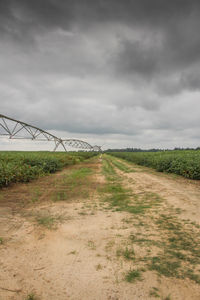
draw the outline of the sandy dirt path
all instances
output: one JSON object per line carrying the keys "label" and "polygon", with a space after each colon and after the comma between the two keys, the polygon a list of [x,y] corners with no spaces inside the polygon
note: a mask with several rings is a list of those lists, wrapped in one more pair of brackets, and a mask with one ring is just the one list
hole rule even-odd
{"label": "sandy dirt path", "polygon": [[[46,300],[116,300],[159,299],[151,294],[152,288],[158,289],[160,299],[196,300],[200,299],[200,286],[188,279],[184,280],[171,278],[159,277],[152,271],[145,272],[141,281],[130,283],[124,280],[125,273],[132,268],[132,264],[116,253],[121,251],[121,247],[129,247],[128,236],[132,233],[139,233],[133,222],[129,223],[130,213],[123,211],[116,211],[112,209],[108,209],[108,205],[101,200],[103,196],[97,192],[105,183],[105,179],[101,171],[101,159],[99,158],[90,163],[83,163],[80,167],[93,169],[93,176],[87,180],[92,180],[92,184],[83,183],[88,190],[88,196],[84,197],[80,194],[70,195],[69,201],[51,201],[51,194],[55,188],[59,191],[59,187],[52,182],[57,183],[69,173],[68,169],[50,177],[39,180],[27,185],[16,185],[1,192],[1,198],[5,200],[0,202],[0,237],[4,238],[0,246],[0,300],[27,300],[31,299]],[[123,179],[124,184],[132,188],[135,192],[150,191],[156,191],[168,202],[184,209],[182,213],[192,220],[199,221],[198,216],[200,190],[198,185],[193,185],[184,181],[162,177],[157,174],[150,174],[136,167],[134,173],[125,173],[118,170]],[[54,217],[55,223],[51,229],[38,223],[36,218],[42,213]],[[36,203],[26,203],[33,195],[32,191],[39,186],[44,188]],[[139,253],[141,249],[136,246],[135,251]]]}
{"label": "sandy dirt path", "polygon": [[183,218],[187,218],[200,224],[200,181],[195,180],[191,180],[180,177],[173,174],[166,174],[160,173],[148,168],[139,166],[123,161],[124,164],[133,168],[134,172],[123,174],[127,179],[127,184],[131,184],[134,188],[134,190],[139,192],[146,191],[158,193],[162,197],[171,205],[182,210],[181,215]]}

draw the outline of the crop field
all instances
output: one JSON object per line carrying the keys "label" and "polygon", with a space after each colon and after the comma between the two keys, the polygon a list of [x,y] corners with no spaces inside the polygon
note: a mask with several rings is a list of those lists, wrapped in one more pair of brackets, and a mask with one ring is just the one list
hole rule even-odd
{"label": "crop field", "polygon": [[0,152],[0,187],[7,186],[14,182],[27,182],[31,180],[49,173],[53,173],[67,166],[72,165],[91,157],[97,154],[94,152],[75,152],[67,153],[59,152],[61,153],[41,152]]}
{"label": "crop field", "polygon": [[138,152],[134,153],[126,152],[121,152],[109,153],[112,155],[140,165],[150,167],[155,169],[160,172],[174,173],[191,179],[200,179],[200,150],[177,150],[173,151],[149,152]]}
{"label": "crop field", "polygon": [[41,152],[1,152],[0,158],[1,174],[0,203],[0,300],[91,300],[95,299],[132,300],[199,300],[200,290],[200,181],[158,172],[157,169],[166,173],[166,169],[156,168],[170,161],[180,162],[179,167],[183,169],[183,160],[188,161],[183,170],[193,170],[198,160],[199,151],[161,153],[120,153],[106,154],[86,152],[57,153]]}

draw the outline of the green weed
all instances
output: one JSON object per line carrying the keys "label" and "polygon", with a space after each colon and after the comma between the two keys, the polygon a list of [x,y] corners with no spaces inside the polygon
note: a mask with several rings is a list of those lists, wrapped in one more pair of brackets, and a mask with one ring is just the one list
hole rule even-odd
{"label": "green weed", "polygon": [[151,258],[151,264],[150,264],[148,269],[157,271],[158,273],[167,277],[179,277],[178,269],[180,268],[181,264],[179,261],[175,260],[170,260],[163,256],[156,256]]}
{"label": "green weed", "polygon": [[159,291],[159,289],[155,287],[152,287],[152,288],[149,293],[150,298],[151,297],[160,298]]}
{"label": "green weed", "polygon": [[28,295],[27,296],[25,300],[36,300],[39,298],[36,298],[35,294],[32,293]]}
{"label": "green weed", "polygon": [[55,224],[55,218],[51,216],[39,216],[41,217],[37,217],[37,219],[36,219],[39,225],[41,225],[47,227],[48,229],[52,229]]}
{"label": "green weed", "polygon": [[106,176],[107,180],[112,180],[113,176],[117,175],[116,174],[116,173],[109,159],[107,159],[104,157],[102,165],[102,170],[104,175]]}
{"label": "green weed", "polygon": [[96,250],[96,246],[94,242],[95,241],[89,240],[87,246],[88,244],[88,247],[92,250]]}
{"label": "green weed", "polygon": [[53,192],[51,196],[51,200],[55,202],[58,201],[67,201],[75,197],[78,197],[85,198],[89,197],[89,190],[91,186],[89,186],[93,183],[88,181],[88,176],[89,176],[93,173],[93,169],[83,167],[78,169],[70,171],[67,175],[63,176],[62,181],[60,181],[60,184],[56,186],[56,191]]}
{"label": "green weed", "polygon": [[[7,186],[15,182],[28,182],[34,179],[45,175],[46,174],[54,173],[59,170],[67,166],[72,165],[89,158],[98,154],[94,152],[78,152],[64,153],[58,152],[54,153],[46,152],[21,152],[13,151],[15,152],[7,151],[1,151],[0,156],[0,187]],[[33,203],[35,199],[33,196]],[[37,195],[35,200],[37,201]]]}
{"label": "green weed", "polygon": [[118,168],[120,170],[126,173],[128,173],[132,171],[126,164],[122,163],[122,161],[116,160],[116,159],[112,157],[111,160],[114,166]]}
{"label": "green weed", "polygon": [[138,270],[130,270],[130,272],[129,270],[125,276],[125,280],[128,282],[132,283],[138,280],[141,280],[142,279],[141,274],[142,273]]}
{"label": "green weed", "polygon": [[180,151],[174,150],[176,151],[169,151],[147,152],[110,152],[109,154],[118,158],[124,159],[131,162],[144,166],[153,168],[160,172],[174,173],[174,174],[183,176],[187,178],[194,179],[200,179],[200,150],[188,150]]}
{"label": "green weed", "polygon": [[49,229],[56,229],[58,222],[62,222],[64,219],[64,217],[60,215],[56,216],[55,215],[43,214],[39,214],[36,216],[36,220],[38,224],[39,225],[43,226]]}
{"label": "green weed", "polygon": [[116,254],[117,257],[122,256],[127,260],[131,260],[131,261],[135,260],[135,252],[133,248],[129,249],[127,246],[125,249],[117,249]]}

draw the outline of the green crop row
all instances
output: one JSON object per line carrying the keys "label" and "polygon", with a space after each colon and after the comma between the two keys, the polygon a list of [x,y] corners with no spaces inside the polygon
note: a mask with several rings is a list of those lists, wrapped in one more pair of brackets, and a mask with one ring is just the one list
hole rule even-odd
{"label": "green crop row", "polygon": [[67,166],[72,165],[89,158],[97,154],[96,152],[72,152],[68,153],[58,152],[54,153],[48,152],[11,152],[0,152],[0,188],[8,185],[15,182],[27,182],[38,177],[43,176],[46,174],[53,173]]}
{"label": "green crop row", "polygon": [[184,150],[179,151],[178,150],[174,151],[170,151],[150,152],[133,152],[135,153],[127,152],[120,152],[108,153],[117,157],[122,158],[137,164],[153,168],[160,172],[164,172],[173,173],[192,179],[200,179],[200,150]]}

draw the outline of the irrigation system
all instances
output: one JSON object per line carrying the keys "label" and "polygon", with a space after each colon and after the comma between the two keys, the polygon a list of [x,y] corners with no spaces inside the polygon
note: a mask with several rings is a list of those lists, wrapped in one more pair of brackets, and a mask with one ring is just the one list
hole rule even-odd
{"label": "irrigation system", "polygon": [[34,126],[18,120],[9,117],[4,115],[0,114],[0,136],[4,137],[8,137],[10,139],[25,139],[43,141],[50,141],[54,142],[55,146],[53,151],[56,151],[57,147],[61,145],[67,153],[67,146],[74,148],[77,148],[82,150],[93,151],[101,151],[101,147],[97,145],[93,146],[86,142],[78,139],[63,139],[56,136],[44,130]]}

